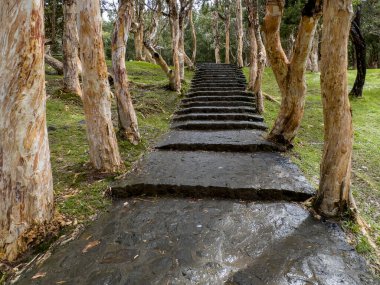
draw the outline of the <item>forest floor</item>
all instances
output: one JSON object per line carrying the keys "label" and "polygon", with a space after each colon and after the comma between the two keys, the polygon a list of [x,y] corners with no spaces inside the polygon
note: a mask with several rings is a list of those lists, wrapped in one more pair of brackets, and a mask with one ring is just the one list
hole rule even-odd
{"label": "forest floor", "polygon": [[[380,69],[367,70],[366,82],[364,90],[363,98],[350,98],[353,117],[354,137],[352,173],[352,190],[361,215],[371,227],[371,236],[378,246],[380,246],[380,131]],[[307,93],[304,117],[298,134],[294,142],[294,148],[289,154],[291,158],[301,169],[312,184],[317,187],[319,180],[319,170],[323,147],[323,115],[320,88],[320,73],[307,73]],[[348,220],[343,223],[343,227],[352,233],[352,241],[356,246],[356,250],[370,259],[376,258],[366,238],[361,235],[357,225]],[[280,101],[280,93],[271,70],[267,68],[263,80],[263,91]],[[273,125],[279,107],[277,103],[266,100],[265,104],[266,110],[264,117],[269,127]],[[357,72],[349,69],[349,91],[353,83]],[[249,69],[244,69],[247,77]]]}
{"label": "forest floor", "polygon": [[[68,233],[81,224],[88,224],[111,206],[111,200],[106,195],[109,184],[113,178],[90,170],[88,158],[88,146],[85,133],[84,116],[80,100],[70,95],[61,92],[62,76],[47,75],[47,116],[57,211],[64,216],[67,225],[63,232]],[[372,228],[371,235],[380,247],[380,185],[380,130],[379,126],[380,110],[380,70],[369,70],[363,99],[351,99],[355,134],[353,165],[353,190],[360,212]],[[137,147],[119,139],[120,151],[127,169],[154,145],[162,134],[168,131],[171,117],[179,102],[181,96],[168,90],[166,77],[158,66],[143,62],[126,62],[133,97],[139,121],[139,125],[142,141]],[[308,89],[305,114],[299,134],[295,141],[295,146],[290,155],[293,161],[297,164],[312,183],[317,187],[319,176],[319,167],[323,145],[323,119],[320,95],[319,74],[308,73],[307,77]],[[356,250],[372,260],[373,254],[367,240],[360,235],[358,226],[350,222],[344,222],[343,226],[352,233],[352,241],[356,246]],[[280,101],[278,88],[271,70],[267,68],[264,78],[263,91]],[[269,127],[273,124],[279,105],[273,102],[266,101],[265,121]],[[33,249],[34,251],[45,251],[52,241],[50,240]],[[355,71],[349,71],[350,85],[355,77]],[[185,77],[189,82],[193,73],[187,72]],[[116,110],[113,114],[116,122]],[[248,69],[243,70],[247,76]]]}

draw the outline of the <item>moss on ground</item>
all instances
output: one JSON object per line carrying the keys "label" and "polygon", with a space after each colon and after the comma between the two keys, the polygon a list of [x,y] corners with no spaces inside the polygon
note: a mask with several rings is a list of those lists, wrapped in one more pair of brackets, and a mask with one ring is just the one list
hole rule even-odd
{"label": "moss on ground", "polygon": [[[86,223],[97,213],[104,210],[109,206],[111,201],[104,195],[113,176],[101,174],[90,168],[84,116],[80,100],[72,94],[68,94],[61,91],[62,77],[54,75],[47,75],[47,119],[54,183],[56,206],[60,212],[75,223]],[[127,67],[131,91],[138,118],[140,132],[142,137],[141,143],[135,146],[127,141],[118,139],[121,155],[127,169],[155,144],[158,138],[168,130],[171,117],[178,104],[180,96],[174,92],[168,90],[168,81],[159,66],[144,62],[127,61]],[[117,118],[116,107],[113,103],[113,120],[117,129]],[[192,73],[187,71],[186,76],[187,81],[191,80]]]}
{"label": "moss on ground", "polygon": [[[362,216],[371,227],[371,235],[380,247],[380,132],[380,70],[367,70],[367,76],[363,98],[350,98],[353,117],[354,137],[352,175],[352,190]],[[323,147],[323,116],[320,92],[320,73],[307,73],[307,93],[304,118],[298,135],[294,142],[295,147],[290,153],[292,160],[298,165],[313,184],[317,187],[319,180],[319,170]],[[280,101],[280,93],[271,69],[266,69],[263,81],[263,91]],[[265,120],[270,128],[273,124],[279,108],[278,104],[265,100]],[[367,247],[368,241],[357,232],[356,238],[358,251],[370,254],[371,250]],[[355,79],[356,71],[348,71],[350,89]],[[248,68],[243,71],[248,77]]]}

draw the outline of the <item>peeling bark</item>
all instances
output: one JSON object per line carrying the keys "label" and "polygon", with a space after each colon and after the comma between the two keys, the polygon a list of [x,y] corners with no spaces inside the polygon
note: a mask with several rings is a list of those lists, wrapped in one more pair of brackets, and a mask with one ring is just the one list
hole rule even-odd
{"label": "peeling bark", "polygon": [[133,0],[121,0],[119,6],[117,17],[114,26],[112,41],[112,58],[115,92],[117,100],[119,124],[119,131],[133,144],[137,145],[140,139],[140,134],[139,134],[137,117],[133,105],[131,95],[129,91],[125,61],[126,45],[127,43],[133,15]]}
{"label": "peeling bark", "polygon": [[78,18],[80,53],[82,63],[83,95],[82,95],[89,147],[90,160],[94,167],[99,170],[109,172],[113,172],[117,170],[121,167],[121,160],[114,130],[111,118],[111,93],[108,81],[108,76],[103,45],[99,1],[83,0],[78,2]]}
{"label": "peeling bark", "polygon": [[351,170],[351,161],[353,138],[352,120],[349,100],[347,94],[347,49],[350,25],[350,18],[352,11],[352,0],[325,0],[323,7],[323,21],[321,55],[321,86],[324,120],[324,147],[321,165],[321,175],[319,189],[314,204],[317,211],[324,216],[328,217],[342,215],[347,209],[349,205]]}
{"label": "peeling bark", "polygon": [[193,18],[193,13],[192,9],[190,9],[189,16],[190,28],[191,26],[192,42],[193,46],[192,51],[192,55],[191,60],[193,64],[194,65],[196,61],[197,47],[197,40],[195,28]]}
{"label": "peeling bark", "polygon": [[269,135],[269,139],[282,144],[291,148],[291,143],[296,135],[301,123],[304,111],[306,88],[305,75],[306,63],[311,47],[312,42],[321,13],[321,0],[308,0],[302,12],[302,17],[299,26],[293,54],[290,62],[287,58],[281,45],[279,30],[284,7],[284,1],[270,0],[266,6],[266,14],[264,19],[265,45],[268,57],[282,96],[280,110],[274,125]]}
{"label": "peeling bark", "polygon": [[29,241],[22,236],[33,226],[42,225],[51,219],[53,212],[53,188],[46,120],[46,104],[44,54],[44,28],[43,1],[39,0],[27,1],[15,0],[3,2],[0,11],[0,35],[1,39],[0,52],[5,57],[0,60],[0,201],[0,259],[11,261],[15,260],[20,253],[26,250]]}
{"label": "peeling bark", "polygon": [[236,0],[236,14],[237,34],[237,63],[238,67],[242,67],[244,66],[243,57],[243,30],[242,11],[242,5],[241,0]]}
{"label": "peeling bark", "polygon": [[82,93],[80,84],[79,80],[78,53],[78,37],[76,21],[77,17],[76,12],[76,0],[65,0],[63,5],[64,17],[63,45],[63,72],[64,76],[63,83],[63,87],[64,91],[74,93],[81,97]]}
{"label": "peeling bark", "polygon": [[144,42],[144,44],[147,49],[152,55],[156,62],[161,68],[169,79],[169,86],[171,90],[175,91],[176,85],[174,73],[174,71],[170,69],[166,62],[162,57],[148,42]]}
{"label": "peeling bark", "polygon": [[181,88],[180,66],[179,55],[180,34],[179,23],[179,16],[177,4],[176,0],[166,0],[168,4],[169,8],[169,17],[171,26],[172,46],[173,61],[174,69],[174,80],[173,89],[178,92],[180,92]]}

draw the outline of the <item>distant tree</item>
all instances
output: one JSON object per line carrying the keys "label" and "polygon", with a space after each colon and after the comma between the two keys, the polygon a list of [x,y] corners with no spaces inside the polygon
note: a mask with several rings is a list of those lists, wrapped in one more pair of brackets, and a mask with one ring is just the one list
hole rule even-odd
{"label": "distant tree", "polygon": [[121,160],[111,117],[111,93],[108,81],[108,75],[104,52],[102,37],[102,28],[99,1],[85,0],[78,1],[78,16],[80,55],[82,63],[83,95],[82,95],[89,147],[90,161],[96,169],[107,172],[112,172],[118,170],[121,165]]}
{"label": "distant tree", "polygon": [[366,71],[366,43],[361,31],[361,2],[356,8],[355,16],[351,22],[350,35],[351,40],[354,46],[356,58],[357,74],[353,87],[350,93],[350,95],[357,97],[362,97],[363,93],[363,88],[365,83]]}
{"label": "distant tree", "polygon": [[32,226],[41,225],[49,221],[53,213],[53,187],[48,138],[46,123],[46,103],[44,57],[44,9],[43,0],[38,1],[3,1],[0,11],[0,33],[1,37],[0,54],[3,56],[0,61],[0,205],[0,259],[12,261],[16,259],[19,253],[26,250],[28,240],[22,237]]}
{"label": "distant tree", "polygon": [[349,100],[347,94],[347,48],[350,29],[350,22],[352,7],[352,0],[325,0],[323,4],[323,20],[321,54],[321,86],[324,120],[324,144],[323,155],[320,169],[321,175],[317,196],[314,202],[314,206],[319,213],[328,217],[341,215],[345,213],[349,206],[351,193],[350,190],[351,166],[351,161],[353,138],[352,119]]}
{"label": "distant tree", "polygon": [[79,66],[78,43],[77,20],[76,22],[77,17],[76,8],[77,10],[76,0],[64,0],[63,10],[64,12],[64,20],[63,43],[63,69],[64,77],[63,81],[64,85],[64,90],[67,92],[71,92],[77,94],[81,97],[82,93],[81,88],[79,80]]}
{"label": "distant tree", "polygon": [[281,93],[282,99],[279,113],[268,138],[271,140],[290,146],[300,126],[304,110],[306,90],[305,75],[306,62],[310,51],[313,39],[319,19],[321,15],[322,4],[320,0],[308,0],[302,11],[302,17],[299,26],[292,57],[288,59],[282,47],[280,37],[280,28],[281,20],[284,10],[284,0],[274,1],[267,1],[263,29],[265,33],[266,42],[265,40],[266,51]]}
{"label": "distant tree", "polygon": [[115,22],[112,43],[112,58],[113,74],[118,111],[119,123],[119,132],[133,144],[138,144],[140,137],[138,126],[137,117],[132,102],[131,94],[129,92],[125,62],[126,46],[128,39],[129,31],[131,26],[133,14],[133,0],[120,0],[119,8]]}
{"label": "distant tree", "polygon": [[230,31],[231,17],[230,4],[230,0],[225,0],[221,3],[224,7],[224,14],[221,14],[219,11],[219,18],[220,18],[224,21],[225,31],[225,63],[228,64],[230,63]]}
{"label": "distant tree", "polygon": [[243,57],[243,16],[242,5],[241,0],[236,0],[236,14],[237,42],[237,56],[236,54],[237,59],[237,63],[238,67],[242,67],[244,66]]}
{"label": "distant tree", "polygon": [[214,40],[214,47],[215,59],[215,63],[221,63],[220,54],[220,43],[219,24],[219,11],[218,13],[219,6],[219,2],[218,0],[214,0],[214,6],[213,8],[214,10],[212,14],[212,24]]}

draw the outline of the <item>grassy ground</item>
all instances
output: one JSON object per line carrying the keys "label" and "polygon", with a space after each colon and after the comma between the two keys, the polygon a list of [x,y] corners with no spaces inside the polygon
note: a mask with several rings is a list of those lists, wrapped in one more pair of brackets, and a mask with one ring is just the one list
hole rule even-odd
{"label": "grassy ground", "polygon": [[[380,245],[380,141],[380,70],[368,70],[363,99],[350,99],[352,107],[354,131],[353,169],[352,190],[360,211],[362,215],[372,228],[371,235],[379,247]],[[295,142],[295,147],[290,154],[293,161],[298,165],[313,184],[317,187],[319,179],[319,167],[321,159],[323,146],[323,118],[320,91],[320,74],[307,73],[307,80],[308,89],[307,94],[305,112],[301,127]],[[267,68],[263,81],[263,91],[280,100],[279,91],[271,70]],[[279,105],[272,102],[266,101],[266,109],[265,118],[268,126],[272,126],[276,117]],[[370,255],[370,248],[365,238],[357,234],[357,250]],[[358,226],[346,221],[344,225],[352,231],[358,233]],[[356,71],[349,71],[349,86],[352,86],[356,75]]]}
{"label": "grassy ground", "polygon": [[[86,137],[84,116],[80,101],[74,97],[60,91],[62,84],[62,77],[47,75],[47,93],[49,97],[47,104],[47,117],[53,172],[56,206],[59,211],[75,224],[86,223],[93,215],[106,208],[111,201],[103,196],[112,177],[93,171],[89,165],[88,148]],[[157,141],[158,137],[168,130],[170,118],[180,99],[179,95],[167,89],[167,79],[159,67],[145,62],[128,62],[127,67],[134,104],[137,112],[142,141],[139,145],[135,146],[126,141],[119,140],[120,151],[127,170],[137,160]],[[117,126],[117,113],[113,105],[113,117],[116,128]],[[191,77],[191,73],[186,73],[187,79]]]}

